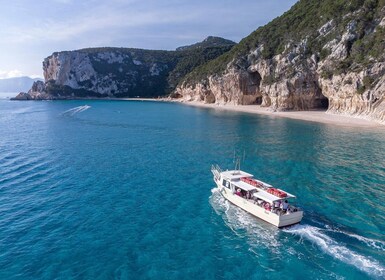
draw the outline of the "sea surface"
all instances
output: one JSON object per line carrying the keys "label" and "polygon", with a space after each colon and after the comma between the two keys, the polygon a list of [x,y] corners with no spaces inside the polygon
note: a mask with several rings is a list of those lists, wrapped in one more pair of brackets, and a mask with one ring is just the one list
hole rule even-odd
{"label": "sea surface", "polygon": [[[133,101],[57,101],[53,102],[11,101],[2,99],[0,103],[0,279],[372,279],[385,279],[385,129],[353,128],[195,107],[172,103]],[[305,215],[302,224],[280,230],[225,202],[215,187],[210,170],[211,164],[219,164],[223,169],[234,168],[234,153],[245,155],[241,168],[264,181],[297,195],[296,204],[304,209]]]}

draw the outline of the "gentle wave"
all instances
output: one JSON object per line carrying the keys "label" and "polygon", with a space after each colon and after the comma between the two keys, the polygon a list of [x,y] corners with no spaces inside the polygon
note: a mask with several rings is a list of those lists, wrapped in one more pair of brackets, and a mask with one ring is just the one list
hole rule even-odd
{"label": "gentle wave", "polygon": [[89,109],[90,108],[92,107],[88,105],[83,105],[85,106],[80,106],[72,108],[62,113],[61,115],[68,116],[73,116],[78,113],[80,113]]}
{"label": "gentle wave", "polygon": [[307,239],[312,242],[319,246],[324,252],[338,259],[343,262],[354,266],[360,270],[368,274],[373,277],[380,278],[385,277],[385,267],[381,265],[378,261],[359,254],[349,249],[336,241],[324,233],[322,229],[313,226],[307,225],[297,225],[290,228],[283,230],[289,233],[295,234]]}
{"label": "gentle wave", "polygon": [[46,166],[52,165],[55,161],[51,159],[49,153],[43,153],[38,156],[33,153],[29,153],[22,155],[18,154],[11,158],[11,157],[7,159],[2,162],[0,160],[0,167],[2,170],[2,178],[0,179],[0,183],[4,183],[7,181],[14,180],[19,178],[23,178],[29,174],[34,174],[36,170],[38,170]]}

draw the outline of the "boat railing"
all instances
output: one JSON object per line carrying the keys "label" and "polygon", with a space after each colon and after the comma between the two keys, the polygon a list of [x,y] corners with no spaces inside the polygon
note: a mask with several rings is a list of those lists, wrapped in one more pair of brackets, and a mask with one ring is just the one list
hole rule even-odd
{"label": "boat railing", "polygon": [[220,174],[222,171],[220,167],[216,164],[217,165],[212,165],[211,167],[211,171],[217,180],[219,180],[220,176]]}
{"label": "boat railing", "polygon": [[271,205],[271,203],[267,210],[265,206],[267,202],[262,200],[259,200],[255,198],[249,198],[251,199],[244,198],[249,202],[254,204],[261,208],[262,208],[279,216],[286,215],[290,215],[290,214],[302,211],[302,209],[298,207],[293,205],[289,205],[287,209],[288,210],[283,210],[282,207],[276,207]]}

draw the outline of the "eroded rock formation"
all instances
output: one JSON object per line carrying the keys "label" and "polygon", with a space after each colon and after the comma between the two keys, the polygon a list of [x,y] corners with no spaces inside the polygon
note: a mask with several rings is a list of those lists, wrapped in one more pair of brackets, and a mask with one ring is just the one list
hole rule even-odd
{"label": "eroded rock formation", "polygon": [[42,81],[35,81],[32,86],[32,87],[27,93],[23,92],[21,92],[15,97],[10,99],[13,100],[50,100],[54,98],[46,92],[45,87],[45,83]]}
{"label": "eroded rock formation", "polygon": [[[278,26],[286,24],[286,17],[295,16],[301,10],[316,2],[311,0],[302,0],[288,13],[252,34],[236,47],[230,60],[222,59],[226,65],[223,70],[214,70],[203,78],[199,75],[199,68],[177,87],[175,95],[187,101],[193,100],[209,103],[242,105],[247,104],[259,104],[274,110],[307,110],[323,108],[333,113],[352,115],[385,122],[385,66],[383,50],[385,46],[384,36],[385,8],[378,3],[371,6],[364,1],[356,7],[356,11],[342,14],[340,18],[329,20],[316,29],[309,29],[300,37],[289,27],[281,33],[284,38],[277,40],[281,42],[271,51],[271,40]],[[245,45],[250,49],[242,54]],[[270,51],[271,55],[266,55],[266,50]],[[319,23],[323,21],[321,15]],[[368,20],[368,12],[371,16]],[[255,47],[249,46],[255,43]]]}

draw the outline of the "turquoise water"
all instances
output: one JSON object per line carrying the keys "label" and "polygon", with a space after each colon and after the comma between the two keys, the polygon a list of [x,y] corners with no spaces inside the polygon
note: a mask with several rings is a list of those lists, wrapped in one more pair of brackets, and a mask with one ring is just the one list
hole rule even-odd
{"label": "turquoise water", "polygon": [[[14,102],[0,99],[0,279],[371,279],[385,279],[385,129],[360,129],[191,107],[173,103],[103,101]],[[232,168],[234,150],[247,154],[241,168],[263,180],[297,195],[297,204],[305,210],[302,224],[280,231],[225,202],[214,187],[210,167],[213,162],[224,168]]]}

